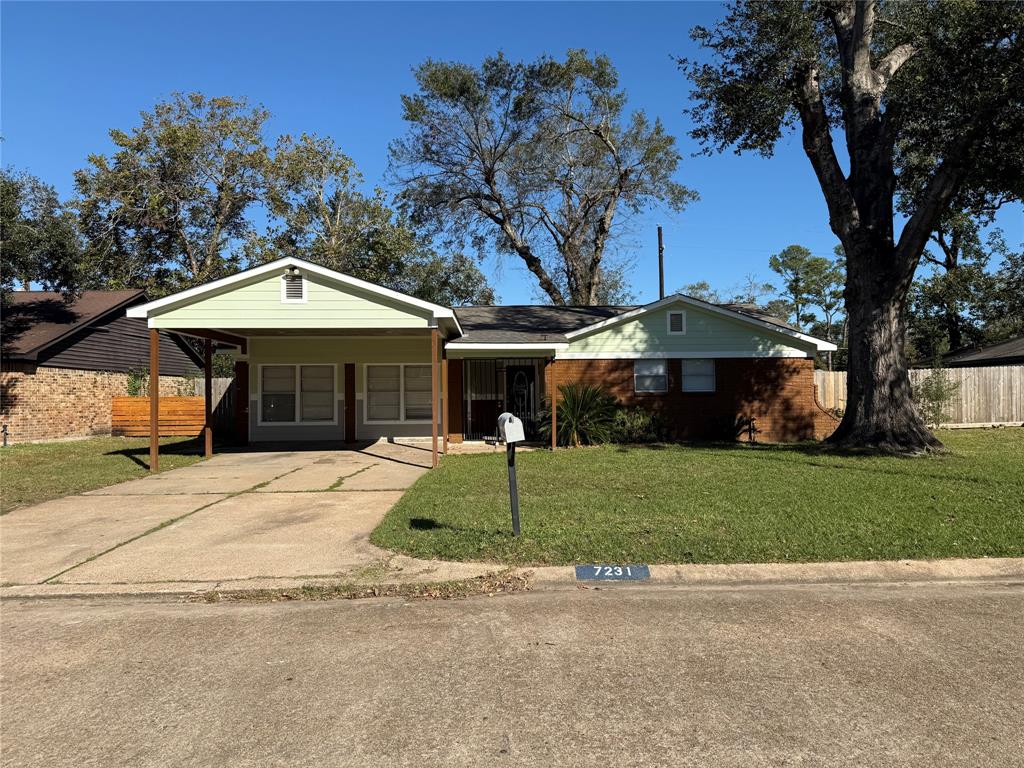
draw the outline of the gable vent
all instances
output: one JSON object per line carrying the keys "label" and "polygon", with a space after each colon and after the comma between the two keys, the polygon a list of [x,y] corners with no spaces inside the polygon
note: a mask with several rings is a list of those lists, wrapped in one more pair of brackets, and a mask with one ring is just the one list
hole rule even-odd
{"label": "gable vent", "polygon": [[686,330],[685,319],[685,312],[670,312],[668,315],[668,332],[671,334],[685,334]]}
{"label": "gable vent", "polygon": [[305,284],[304,277],[299,274],[287,274],[282,277],[282,302],[301,302],[305,301]]}

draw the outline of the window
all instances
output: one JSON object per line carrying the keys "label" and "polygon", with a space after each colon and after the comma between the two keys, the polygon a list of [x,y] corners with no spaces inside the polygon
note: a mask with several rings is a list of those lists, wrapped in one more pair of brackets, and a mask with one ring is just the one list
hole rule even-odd
{"label": "window", "polygon": [[667,330],[670,335],[680,335],[686,333],[686,313],[682,311],[667,312]]}
{"label": "window", "polygon": [[667,360],[661,360],[635,360],[634,365],[634,387],[636,392],[661,393],[668,391]]}
{"label": "window", "polygon": [[432,415],[431,401],[432,393],[430,365],[412,365],[404,367],[404,419],[409,420],[429,420]]}
{"label": "window", "polygon": [[334,420],[334,366],[318,365],[301,365],[300,370],[301,393],[300,400],[301,422],[330,422]]}
{"label": "window", "polygon": [[432,367],[428,364],[395,364],[391,365],[374,364],[366,366],[365,422],[429,422],[432,416]]}
{"label": "window", "polygon": [[282,276],[281,295],[281,299],[282,303],[306,303],[306,282],[303,276],[297,273],[290,273]]}
{"label": "window", "polygon": [[262,365],[260,369],[260,424],[335,423],[335,369],[333,365]]}
{"label": "window", "polygon": [[367,389],[366,394],[367,400],[366,421],[398,421],[400,416],[401,394],[401,365],[367,365]]}
{"label": "window", "polygon": [[713,359],[683,359],[682,364],[682,391],[687,392],[714,392],[716,384],[715,377],[715,364]]}

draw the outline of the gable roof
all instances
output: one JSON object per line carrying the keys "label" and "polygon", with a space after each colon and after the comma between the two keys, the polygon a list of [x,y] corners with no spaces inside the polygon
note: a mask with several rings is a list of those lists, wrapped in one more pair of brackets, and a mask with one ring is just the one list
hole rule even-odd
{"label": "gable roof", "polygon": [[142,301],[146,296],[142,290],[88,290],[67,304],[60,293],[45,291],[18,291],[10,293],[10,305],[4,308],[2,327],[4,357],[33,359],[50,346],[136,301]]}
{"label": "gable roof", "polygon": [[664,298],[569,332],[565,334],[568,340],[591,334],[605,329],[643,316],[676,303],[681,303],[706,311],[719,314],[752,326],[796,339],[813,346],[819,351],[833,351],[838,348],[835,344],[803,333],[775,318],[764,319],[770,317],[762,313],[757,317],[749,310],[738,309],[743,305],[718,305],[680,294],[672,294]]}
{"label": "gable roof", "polygon": [[943,363],[948,366],[958,367],[993,365],[1005,365],[1016,364],[1024,362],[1024,335],[1016,338],[981,348],[956,350],[943,356]]}
{"label": "gable roof", "polygon": [[250,269],[129,309],[128,316],[147,318],[161,310],[189,304],[234,285],[238,285],[292,267],[366,292],[418,310],[430,312],[435,319],[451,319],[458,327],[458,321],[452,309],[436,304],[341,273],[295,257],[284,257]]}

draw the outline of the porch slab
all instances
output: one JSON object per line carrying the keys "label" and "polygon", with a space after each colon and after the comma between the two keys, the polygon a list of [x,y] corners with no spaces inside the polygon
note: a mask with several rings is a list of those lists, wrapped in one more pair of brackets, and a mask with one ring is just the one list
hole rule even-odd
{"label": "porch slab", "polygon": [[9,584],[39,583],[175,518],[224,498],[224,494],[210,495],[187,494],[171,496],[126,496],[113,503],[109,500],[95,497],[68,497],[13,511],[3,517],[0,545],[0,581]]}
{"label": "porch slab", "polygon": [[135,583],[173,581],[213,581],[270,577],[336,576],[387,558],[388,553],[368,543],[368,535],[402,492],[337,492],[245,494],[234,496],[68,572],[59,580],[63,583]]}

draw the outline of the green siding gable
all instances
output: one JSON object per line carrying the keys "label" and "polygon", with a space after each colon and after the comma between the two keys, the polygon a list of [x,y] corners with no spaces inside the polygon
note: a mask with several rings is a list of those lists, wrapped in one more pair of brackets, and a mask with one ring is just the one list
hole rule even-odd
{"label": "green siding gable", "polygon": [[[627,357],[802,357],[814,354],[814,347],[802,341],[725,316],[702,310],[680,302],[571,340],[568,348],[558,356],[571,357],[575,355],[603,355]],[[686,312],[686,334],[668,334],[668,313],[681,310]]]}
{"label": "green siding gable", "polygon": [[187,305],[168,308],[154,315],[152,321],[153,327],[198,328],[338,329],[347,328],[426,328],[430,325],[428,312],[409,307],[347,285],[340,284],[315,275],[304,275],[307,282],[305,303],[285,303],[281,301],[281,274],[268,277],[263,276],[253,282],[230,286],[218,293]]}

